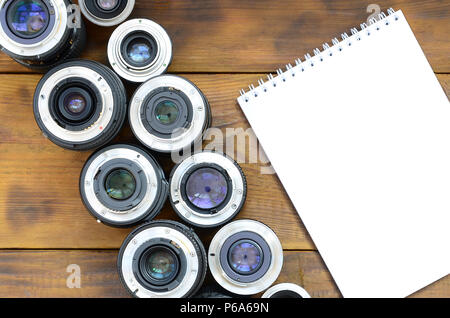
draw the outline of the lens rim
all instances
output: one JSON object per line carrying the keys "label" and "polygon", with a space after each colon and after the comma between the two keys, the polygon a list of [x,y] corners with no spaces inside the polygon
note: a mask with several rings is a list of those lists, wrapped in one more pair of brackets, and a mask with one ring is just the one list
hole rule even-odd
{"label": "lens rim", "polygon": [[[205,151],[198,152],[191,156],[186,158],[174,167],[170,176],[170,191],[169,196],[172,207],[179,217],[190,224],[197,227],[206,228],[217,227],[227,223],[239,213],[245,204],[247,193],[247,187],[245,175],[240,166],[231,158],[225,154],[218,152],[205,150]],[[196,171],[197,167],[212,167],[220,171],[224,176],[228,176],[227,180],[228,184],[227,198],[219,206],[214,209],[201,209],[191,203],[186,194],[186,183],[192,171]]]}
{"label": "lens rim", "polygon": [[[171,239],[161,237],[152,239],[142,244],[135,252],[133,258],[132,267],[138,281],[141,284],[147,289],[156,292],[168,292],[173,290],[180,285],[186,273],[187,267],[187,261],[186,256],[180,246],[176,246]],[[156,248],[160,248],[164,248],[176,257],[177,263],[177,272],[172,276],[164,280],[156,280],[144,270],[143,272],[143,258],[149,250]]]}
{"label": "lens rim", "polygon": [[[191,209],[200,214],[213,215],[217,213],[225,207],[229,203],[232,196],[233,188],[233,183],[227,171],[222,167],[214,163],[208,162],[204,162],[193,166],[183,175],[180,186],[181,194],[183,199]],[[187,194],[187,183],[194,172],[204,168],[209,168],[217,171],[224,177],[227,184],[227,193],[222,203],[213,208],[207,209],[200,208],[190,201]]]}
{"label": "lens rim", "polygon": [[[283,264],[283,249],[277,236],[269,227],[262,223],[254,220],[244,219],[229,223],[220,229],[213,238],[210,244],[208,252],[208,262],[211,273],[217,283],[230,292],[241,295],[251,295],[259,293],[268,288],[276,281],[281,271]],[[260,244],[264,252],[265,263],[268,259],[267,253],[258,238],[262,238],[267,245],[271,256],[268,268],[262,267],[258,272],[248,276],[239,275],[232,270],[228,264],[228,253],[229,249],[234,242],[242,238],[248,238],[248,234],[240,235],[243,232],[252,232],[252,239]],[[265,273],[259,279],[253,280],[263,272]]]}
{"label": "lens rim", "polygon": [[310,294],[302,287],[298,285],[291,283],[282,283],[271,287],[260,297],[263,298],[287,298],[285,297],[273,297],[280,293],[288,291],[299,296],[300,297],[292,297],[295,298],[311,298]]}
{"label": "lens rim", "polygon": [[[152,78],[162,74],[167,70],[172,60],[172,41],[164,28],[153,21],[146,19],[132,19],[120,25],[112,34],[108,43],[108,59],[111,65],[118,75],[131,82],[145,82]],[[135,64],[127,60],[123,53],[123,43],[128,36],[137,32],[148,33],[155,41],[157,50],[153,50],[157,54],[151,63],[135,66]]]}
{"label": "lens rim", "polygon": [[[154,298],[158,297],[177,298],[191,297],[199,290],[205,278],[207,269],[207,260],[205,248],[199,237],[189,228],[183,224],[175,221],[164,220],[150,222],[142,225],[130,233],[124,241],[118,254],[117,265],[120,279],[126,289],[133,297],[142,298]],[[153,239],[165,239],[171,242],[171,246],[180,250],[186,257],[187,266],[185,274],[179,285],[175,288],[169,291],[153,291],[148,289],[137,280],[136,270],[133,269],[133,262],[136,261],[135,256],[137,250],[144,244]]]}
{"label": "lens rim", "polygon": [[[92,126],[99,118],[103,110],[102,103],[102,96],[98,88],[92,85],[91,82],[84,78],[80,77],[70,77],[56,83],[52,89],[48,101],[49,112],[52,118],[59,126],[66,130],[75,132],[82,131]],[[73,115],[66,111],[64,105],[64,100],[67,95],[72,93],[78,93],[84,97],[87,103],[86,108],[82,115],[82,117]]]}
{"label": "lens rim", "polygon": [[[10,24],[9,12],[13,4],[20,0],[8,1],[0,11],[0,21],[2,29],[8,38],[15,42],[20,46],[27,45],[32,45],[43,42],[44,40],[48,38],[55,28],[56,20],[56,13],[54,7],[49,0],[34,0],[42,3],[45,10],[48,16],[46,26],[42,32],[40,31],[35,35],[29,36],[25,36],[15,31]],[[8,51],[15,52],[7,47]]]}
{"label": "lens rim", "polygon": [[[144,221],[150,221],[159,214],[167,198],[168,192],[168,184],[165,178],[164,171],[157,161],[147,152],[138,146],[122,144],[115,144],[97,151],[86,162],[81,172],[80,179],[80,192],[82,200],[87,209],[94,218],[101,222],[114,227],[128,227],[133,226]],[[120,167],[124,168],[124,162],[128,164],[127,168],[130,170],[134,169],[136,174],[135,179],[140,183],[136,187],[134,196],[125,201],[111,199],[104,189],[104,176],[112,169]],[[135,165],[135,169],[131,167]]]}
{"label": "lens rim", "polygon": [[[131,100],[129,110],[129,122],[132,129],[133,133],[139,141],[147,147],[157,152],[166,153],[178,152],[184,149],[189,148],[196,142],[200,140],[204,132],[211,125],[211,110],[206,98],[200,90],[190,81],[182,77],[174,75],[160,75],[145,82],[135,92]],[[187,122],[189,123],[187,127],[174,132],[167,138],[161,138],[168,134],[159,135],[153,132],[147,122],[145,113],[147,105],[146,101],[153,92],[165,87],[169,87],[181,92],[187,96],[190,105],[187,109],[192,111],[192,117],[188,114]],[[153,118],[153,112],[150,112],[150,117]],[[168,129],[168,127],[162,127],[161,129]]]}

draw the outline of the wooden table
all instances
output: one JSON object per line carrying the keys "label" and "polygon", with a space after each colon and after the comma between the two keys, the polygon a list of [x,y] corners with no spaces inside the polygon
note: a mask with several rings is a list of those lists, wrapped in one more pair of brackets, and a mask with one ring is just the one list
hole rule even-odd
{"label": "wooden table", "polygon": [[[35,86],[42,75],[35,74],[13,62],[2,53],[0,59],[0,220],[0,297],[123,297],[128,295],[120,283],[116,271],[117,251],[129,230],[114,229],[96,223],[83,206],[79,197],[78,182],[79,172],[90,153],[81,153],[62,150],[43,138],[33,118],[32,101]],[[236,102],[239,90],[270,72],[301,56],[351,28],[357,26],[368,19],[367,6],[374,1],[260,0],[249,1],[239,0],[138,0],[133,16],[150,18],[163,25],[174,41],[174,59],[168,71],[187,77],[200,87],[211,103],[213,115],[213,126],[224,130],[230,127],[247,129],[249,125]],[[260,175],[258,164],[243,164],[249,186],[247,203],[238,217],[257,219],[269,225],[280,236],[285,252],[285,264],[278,282],[293,282],[303,286],[315,297],[340,297],[339,292],[308,234],[275,175]],[[450,95],[450,43],[449,39],[450,5],[449,1],[397,0],[378,2],[384,12],[390,7],[403,10],[415,34],[447,94]],[[88,23],[89,42],[82,57],[106,63],[106,43],[113,29],[98,27]],[[413,296],[428,297],[450,297],[450,277],[446,277],[418,292]],[[81,288],[66,288],[67,269],[68,264],[78,264],[81,269]],[[133,143],[134,139],[127,124],[116,141]],[[167,204],[159,218],[178,219]],[[215,231],[199,231],[206,242]],[[165,160],[166,171],[170,171],[170,162]],[[136,86],[129,86],[130,94]]]}

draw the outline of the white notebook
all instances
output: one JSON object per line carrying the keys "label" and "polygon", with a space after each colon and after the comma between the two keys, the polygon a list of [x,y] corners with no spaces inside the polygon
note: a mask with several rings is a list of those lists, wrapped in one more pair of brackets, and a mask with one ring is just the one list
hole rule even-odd
{"label": "white notebook", "polygon": [[242,91],[238,101],[340,290],[344,297],[404,297],[449,274],[450,270],[450,108],[448,100],[411,30],[402,12],[390,9],[387,14],[380,14],[380,18],[342,35],[342,40],[334,39],[332,43],[296,62],[296,66],[287,65],[286,70],[282,71],[246,91]]}

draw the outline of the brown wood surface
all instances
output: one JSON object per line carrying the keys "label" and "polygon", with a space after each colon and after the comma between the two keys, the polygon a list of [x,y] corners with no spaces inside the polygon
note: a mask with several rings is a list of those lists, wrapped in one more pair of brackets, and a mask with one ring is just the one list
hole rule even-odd
{"label": "brown wood surface", "polygon": [[[74,250],[58,251],[48,251],[37,250],[33,251],[6,251],[0,252],[0,297],[85,297],[89,298],[98,297],[130,297],[120,283],[116,268],[117,251],[78,251]],[[339,291],[317,252],[311,251],[285,251],[284,256],[284,266],[277,282],[291,282],[303,286],[309,292],[312,297],[341,297]],[[450,297],[450,277],[445,277],[411,296],[413,297]],[[80,267],[81,288],[68,288],[66,282],[70,274],[67,271],[67,267],[72,264],[76,264]],[[211,281],[212,277],[207,277],[207,281]]]}
{"label": "brown wood surface", "polygon": [[[450,44],[448,40],[448,22],[450,2],[443,0],[380,0],[376,1],[334,0],[284,0],[280,1],[266,0],[138,0],[132,17],[144,17],[152,19],[164,26],[173,39],[174,45],[174,57],[170,72],[271,72],[283,65],[309,52],[334,38],[367,20],[369,15],[366,11],[369,4],[377,3],[384,12],[390,7],[403,10],[435,72],[450,72],[449,58]],[[82,57],[98,60],[106,63],[106,48],[109,37],[114,28],[103,28],[88,23],[89,44]],[[13,63],[4,55],[0,55],[0,72],[28,72],[28,70]]]}
{"label": "brown wood surface", "polygon": [[[0,297],[118,297],[127,296],[118,279],[115,266],[117,250],[130,229],[115,229],[96,223],[83,206],[79,197],[78,182],[79,173],[90,152],[81,153],[62,150],[44,138],[34,121],[32,107],[34,89],[40,77],[13,62],[4,54],[0,54],[0,194]],[[174,41],[174,59],[169,71],[186,77],[198,85],[210,101],[213,114],[213,126],[221,129],[249,127],[235,100],[239,90],[277,68],[308,52],[334,37],[367,19],[366,7],[374,1],[335,1],[299,0],[278,1],[260,0],[250,1],[138,0],[134,16],[154,19],[166,28]],[[248,180],[248,200],[238,217],[257,219],[269,225],[281,239],[285,253],[285,264],[278,282],[293,282],[302,285],[315,297],[336,297],[340,294],[276,176],[260,174],[261,164],[242,164]],[[448,31],[450,5],[448,1],[383,1],[377,2],[384,11],[390,6],[403,10],[435,73],[450,73]],[[106,63],[106,43],[113,28],[101,28],[88,23],[89,44],[82,56]],[[413,295],[420,297],[450,297],[450,277],[446,277]],[[70,289],[66,287],[66,267],[70,264],[79,264],[82,271],[82,289]],[[136,142],[127,124],[116,141],[121,142]],[[437,74],[445,93],[450,96],[450,74]],[[159,218],[178,219],[167,204]],[[203,230],[198,232],[207,245],[215,230]],[[167,174],[172,166],[170,158],[161,159]],[[136,86],[128,86],[130,95]]]}

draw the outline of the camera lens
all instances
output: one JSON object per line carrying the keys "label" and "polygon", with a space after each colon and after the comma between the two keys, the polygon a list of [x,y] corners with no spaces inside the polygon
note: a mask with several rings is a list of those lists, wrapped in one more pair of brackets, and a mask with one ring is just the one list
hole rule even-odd
{"label": "camera lens", "polygon": [[[170,183],[170,200],[175,211],[183,220],[197,227],[215,227],[226,223],[236,216],[236,215],[242,208],[246,198],[247,189],[245,176],[239,165],[233,160],[224,154],[216,152],[203,151],[185,159],[174,168],[171,174]],[[237,258],[239,249],[248,245],[236,245],[236,252],[232,258]]]}
{"label": "camera lens", "polygon": [[211,120],[211,110],[206,98],[200,90],[191,82],[181,77],[173,75],[162,75],[151,79],[139,87],[133,96],[130,104],[129,115],[130,125],[136,137],[146,146],[154,151],[166,153],[177,152],[192,146],[198,140],[200,140],[205,130],[210,126]]}
{"label": "camera lens", "polygon": [[262,296],[262,298],[311,298],[307,291],[301,287],[297,285],[289,283],[283,283],[274,286],[267,290]]}
{"label": "camera lens", "polygon": [[171,62],[172,56],[172,44],[168,34],[159,24],[147,19],[135,19],[126,22],[119,26],[112,34],[108,44],[108,59],[114,70],[123,78],[131,82],[144,82],[151,78],[159,75],[165,72]]}
{"label": "camera lens", "polygon": [[80,9],[85,17],[90,21],[95,24],[102,26],[113,26],[123,22],[127,19],[132,12],[135,4],[135,0],[79,0]]}
{"label": "camera lens", "polygon": [[168,190],[168,185],[161,167],[152,156],[140,148],[129,145],[113,145],[98,151],[91,156],[86,163],[81,173],[80,180],[80,191],[83,202],[91,214],[99,221],[111,226],[122,227],[131,226],[144,221],[152,220],[160,211],[167,198]]}
{"label": "camera lens", "polygon": [[164,298],[174,298],[191,297],[197,292],[204,280],[206,273],[207,265],[206,252],[198,236],[186,226],[174,221],[155,221],[145,224],[133,231],[125,240],[120,250],[118,258],[118,265],[119,275],[125,287],[133,296],[141,298],[153,297]]}
{"label": "camera lens", "polygon": [[109,142],[117,135],[125,120],[127,108],[126,101],[126,92],[122,83],[116,74],[105,66],[97,62],[82,60],[72,60],[56,67],[49,71],[41,80],[37,86],[34,97],[34,111],[36,122],[47,138],[56,144],[64,148],[74,150],[85,150],[97,148]]}
{"label": "camera lens", "polygon": [[0,44],[2,51],[11,56],[15,60],[21,64],[37,71],[45,71],[62,61],[79,56],[86,40],[86,34],[83,21],[78,18],[72,19],[72,14],[70,8],[72,4],[69,0],[60,1],[54,0],[0,0],[0,22],[1,26],[0,35]]}
{"label": "camera lens", "polygon": [[278,277],[282,267],[283,261],[283,252],[281,244],[274,232],[267,226],[259,222],[251,220],[239,220],[228,224],[218,231],[211,242],[208,253],[210,271],[217,282],[224,288],[233,293],[241,295],[249,295],[256,294],[268,288]]}

